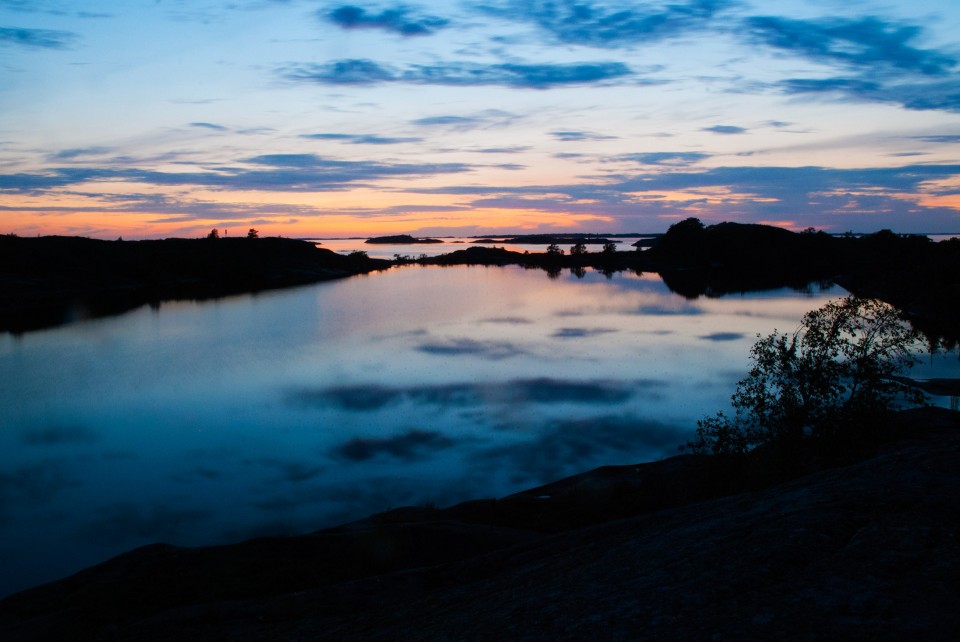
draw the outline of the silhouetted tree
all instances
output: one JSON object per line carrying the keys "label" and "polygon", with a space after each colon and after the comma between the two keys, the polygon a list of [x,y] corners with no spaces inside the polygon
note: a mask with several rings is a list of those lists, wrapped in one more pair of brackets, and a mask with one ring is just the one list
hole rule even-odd
{"label": "silhouetted tree", "polygon": [[550,244],[545,251],[548,256],[554,257],[563,255],[563,250],[556,244]]}
{"label": "silhouetted tree", "polygon": [[255,228],[250,228],[247,233],[246,238],[253,239],[258,238],[259,234],[258,230],[254,229]]}
{"label": "silhouetted tree", "polygon": [[575,256],[586,255],[587,251],[585,244],[581,242],[578,242],[570,248],[570,255]]}
{"label": "silhouetted tree", "polygon": [[755,343],[751,351],[752,368],[746,378],[740,381],[732,398],[734,417],[728,417],[723,412],[699,422],[695,439],[686,445],[695,452],[720,454],[745,452],[761,444],[775,443],[791,451],[803,440],[864,437],[863,427],[876,427],[892,410],[897,399],[921,406],[924,400],[920,391],[897,381],[895,377],[908,369],[916,362],[920,348],[919,335],[892,306],[877,300],[849,297],[805,314],[801,327],[791,335],[775,332]]}
{"label": "silhouetted tree", "polygon": [[210,232],[207,236],[208,239],[216,239],[220,238],[220,235],[218,229],[214,228]]}
{"label": "silhouetted tree", "polygon": [[602,253],[606,255],[611,255],[616,253],[617,248],[615,242],[606,242],[603,246]]}

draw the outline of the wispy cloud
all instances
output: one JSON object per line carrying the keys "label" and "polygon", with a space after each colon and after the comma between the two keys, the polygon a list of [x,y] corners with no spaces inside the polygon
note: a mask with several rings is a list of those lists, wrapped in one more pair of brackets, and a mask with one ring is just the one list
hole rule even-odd
{"label": "wispy cloud", "polygon": [[230,129],[222,125],[217,124],[208,122],[191,122],[188,126],[195,128],[207,129],[217,131],[228,131]]}
{"label": "wispy cloud", "polygon": [[66,31],[42,29],[0,27],[0,45],[7,44],[37,48],[56,49],[65,49],[70,47],[78,38],[77,34]]}
{"label": "wispy cloud", "polygon": [[503,127],[511,124],[522,118],[513,113],[497,109],[490,109],[466,116],[462,115],[440,115],[424,117],[413,120],[411,124],[418,127],[437,128],[458,131],[467,131],[477,129],[483,129]]}
{"label": "wispy cloud", "polygon": [[617,139],[616,136],[600,134],[588,131],[574,130],[564,130],[562,131],[553,131],[549,134],[557,140],[563,142],[577,142],[590,141],[613,140]]}
{"label": "wispy cloud", "polygon": [[317,140],[324,140],[339,141],[350,144],[373,145],[392,145],[397,144],[421,142],[424,139],[417,137],[389,137],[370,134],[351,134],[329,133],[317,133],[315,134],[305,134],[300,137]]}
{"label": "wispy cloud", "polygon": [[953,144],[960,143],[960,135],[930,135],[926,136],[917,136],[912,138],[925,142],[939,144]]}
{"label": "wispy cloud", "polygon": [[406,37],[431,35],[437,30],[446,26],[450,21],[435,16],[419,15],[409,8],[403,6],[384,10],[379,13],[372,13],[361,7],[350,5],[344,5],[330,10],[322,10],[317,13],[322,18],[345,29],[377,29],[397,34]]}
{"label": "wispy cloud", "polygon": [[818,79],[794,78],[783,80],[777,85],[784,93],[792,95],[821,95],[833,97],[848,101],[890,103],[899,105],[908,109],[921,111],[936,110],[960,112],[960,80],[952,78],[937,82],[906,82],[879,80],[853,77],[835,77]]}
{"label": "wispy cloud", "polygon": [[840,19],[801,20],[778,17],[754,17],[746,20],[751,34],[760,43],[798,54],[814,60],[841,63],[853,67],[866,68],[871,75],[884,70],[894,70],[939,76],[946,74],[957,64],[957,58],[934,50],[916,48],[910,44],[922,34],[922,29],[913,25],[884,21],[872,16],[856,20]]}
{"label": "wispy cloud", "polygon": [[509,0],[491,3],[480,10],[506,20],[533,24],[554,39],[563,43],[606,48],[642,44],[701,29],[709,25],[722,11],[735,4],[730,0],[687,0],[652,8],[649,4],[617,2],[612,5],[588,0]]}
{"label": "wispy cloud", "polygon": [[882,20],[878,18],[801,20],[778,17],[754,17],[746,21],[747,31],[755,42],[822,63],[837,65],[842,69],[840,74],[827,76],[784,78],[773,85],[788,95],[820,96],[848,101],[890,103],[914,110],[960,111],[960,82],[953,73],[958,63],[956,56],[945,52],[917,47],[912,44],[924,35],[923,29],[912,24]]}
{"label": "wispy cloud", "polygon": [[322,64],[299,64],[283,69],[282,73],[287,79],[337,85],[371,85],[395,83],[451,86],[502,86],[514,88],[538,89],[589,84],[603,84],[624,79],[634,74],[626,64],[618,62],[591,62],[556,64],[524,64],[504,63],[484,64],[464,62],[429,65],[414,64],[399,68],[365,59],[348,59]]}
{"label": "wispy cloud", "polygon": [[703,128],[703,131],[720,134],[729,135],[733,135],[746,133],[748,130],[742,127],[729,125],[717,125]]}
{"label": "wispy cloud", "polygon": [[75,148],[62,150],[50,155],[50,159],[55,161],[74,160],[80,158],[94,156],[102,156],[113,151],[111,148],[96,146],[91,147]]}
{"label": "wispy cloud", "polygon": [[611,158],[610,160],[632,162],[648,165],[684,166],[693,164],[710,157],[710,154],[698,152],[649,152],[645,153],[636,153],[617,156]]}
{"label": "wispy cloud", "polygon": [[395,176],[422,176],[466,172],[474,168],[461,163],[430,163],[422,164],[335,160],[311,154],[266,154],[246,159],[242,162],[256,167],[221,167],[214,171],[170,172],[106,167],[60,168],[37,174],[0,174],[0,190],[27,192],[87,183],[121,182],[173,186],[203,186],[236,190],[303,191],[333,189],[360,182]]}

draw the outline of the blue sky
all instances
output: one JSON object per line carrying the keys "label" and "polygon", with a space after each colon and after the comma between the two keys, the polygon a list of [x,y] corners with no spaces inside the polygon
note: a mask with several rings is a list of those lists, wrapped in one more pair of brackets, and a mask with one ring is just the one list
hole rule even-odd
{"label": "blue sky", "polygon": [[332,236],[400,233],[468,235],[536,231],[657,232],[688,216],[835,231],[960,232],[960,6],[950,0],[821,0],[795,1],[675,0],[670,2],[518,1],[347,4],[301,0],[0,0],[0,232],[134,237],[196,236],[215,228],[291,236]]}

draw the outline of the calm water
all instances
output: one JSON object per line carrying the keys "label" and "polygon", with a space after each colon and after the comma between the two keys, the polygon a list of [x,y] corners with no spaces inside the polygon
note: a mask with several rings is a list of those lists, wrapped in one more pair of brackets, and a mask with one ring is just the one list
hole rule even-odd
{"label": "calm water", "polygon": [[[499,247],[518,252],[543,252],[546,248],[545,244],[473,243],[473,239],[452,237],[436,237],[443,243],[411,244],[367,244],[364,239],[316,239],[315,241],[322,247],[338,253],[347,253],[358,250],[366,252],[371,258],[380,258],[391,259],[397,254],[416,258],[424,254],[431,257],[477,246],[486,247]],[[644,237],[610,239],[616,243],[618,251],[635,251],[631,244]],[[595,244],[586,245],[587,251],[592,253],[601,251],[603,245]],[[570,244],[564,244],[560,247],[567,253],[570,248]],[[504,237],[489,237],[496,240]]]}
{"label": "calm water", "polygon": [[[469,498],[499,496],[600,465],[633,463],[673,455],[701,417],[726,406],[737,380],[744,374],[755,333],[794,329],[803,313],[844,292],[838,289],[805,294],[788,291],[689,301],[670,293],[657,276],[626,275],[547,278],[543,271],[514,268],[407,268],[314,286],[202,303],[182,302],[16,337],[0,334],[0,566],[0,594],[56,578],[136,546],[158,541],[187,545],[219,543],[268,534],[304,532],[407,504],[449,504]],[[956,366],[955,359],[929,367],[937,377]]]}

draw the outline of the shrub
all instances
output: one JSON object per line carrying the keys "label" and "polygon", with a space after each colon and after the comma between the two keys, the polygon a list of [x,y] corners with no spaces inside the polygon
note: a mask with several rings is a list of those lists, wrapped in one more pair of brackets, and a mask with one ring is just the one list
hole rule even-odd
{"label": "shrub", "polygon": [[901,401],[919,406],[925,401],[922,392],[896,380],[917,361],[921,345],[918,334],[893,307],[877,300],[850,297],[827,304],[805,315],[801,327],[790,335],[775,332],[757,341],[751,350],[752,368],[732,395],[733,417],[721,413],[698,422],[697,437],[686,446],[695,452],[720,454],[746,452],[761,444],[774,443],[789,450],[808,440],[842,440],[851,436],[863,437],[862,429],[889,415]]}

